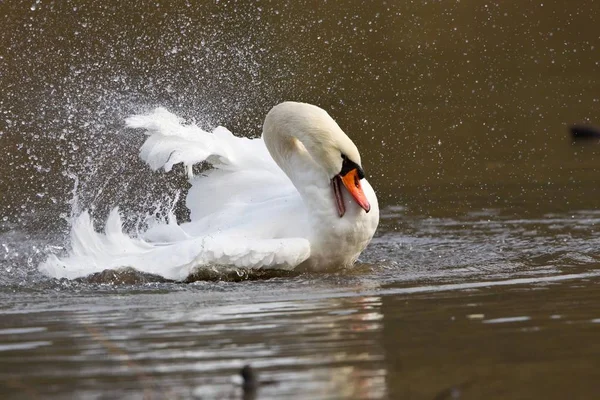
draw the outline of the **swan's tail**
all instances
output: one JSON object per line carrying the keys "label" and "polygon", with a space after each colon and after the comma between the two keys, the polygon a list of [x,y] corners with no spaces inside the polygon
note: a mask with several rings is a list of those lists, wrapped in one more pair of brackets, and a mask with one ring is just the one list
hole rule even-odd
{"label": "swan's tail", "polygon": [[[160,276],[171,280],[182,281],[199,269],[208,267],[251,268],[273,268],[290,270],[308,258],[310,251],[310,243],[304,238],[258,239],[233,236],[227,233],[194,237],[187,236],[175,242],[161,243],[146,241],[141,238],[132,238],[123,233],[121,219],[117,207],[111,211],[103,233],[95,231],[92,220],[87,212],[83,212],[75,221],[71,233],[71,253],[62,259],[52,255],[38,267],[40,271],[51,277],[72,279],[82,277],[108,269],[118,269],[124,267],[132,267],[138,271]],[[170,223],[162,226],[168,228]],[[179,228],[176,224],[173,229]]]}
{"label": "swan's tail", "polygon": [[140,271],[161,275],[168,279],[182,280],[187,276],[187,270],[181,267],[192,260],[197,252],[176,248],[167,249],[157,243],[153,244],[142,239],[130,237],[122,232],[122,221],[117,207],[111,211],[104,228],[104,232],[97,232],[89,214],[86,210],[74,220],[71,229],[71,248],[68,256],[63,258],[52,255],[39,266],[40,271],[52,277],[73,279],[108,269],[116,269],[122,267],[133,267]]}

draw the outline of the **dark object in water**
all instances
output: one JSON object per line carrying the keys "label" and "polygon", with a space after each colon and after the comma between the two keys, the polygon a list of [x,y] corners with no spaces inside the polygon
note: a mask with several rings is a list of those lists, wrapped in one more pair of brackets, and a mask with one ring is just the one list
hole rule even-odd
{"label": "dark object in water", "polygon": [[600,139],[600,127],[596,127],[591,125],[570,125],[569,129],[571,133],[572,140],[576,141],[577,140],[581,140]]}
{"label": "dark object in water", "polygon": [[130,285],[152,283],[160,283],[173,282],[158,275],[140,272],[130,267],[123,267],[125,268],[111,269],[106,269],[101,272],[91,274],[85,277],[75,279],[75,281],[92,284]]}
{"label": "dark object in water", "polygon": [[273,380],[259,380],[258,374],[254,368],[247,364],[240,370],[240,374],[243,379],[242,387],[243,391],[243,398],[246,400],[255,399],[256,397],[259,386],[264,386],[274,384],[277,382]]}
{"label": "dark object in water", "polygon": [[240,374],[243,378],[243,382],[242,386],[245,393],[251,391],[256,391],[256,390],[260,384],[257,373],[250,365],[246,365],[241,369]]}

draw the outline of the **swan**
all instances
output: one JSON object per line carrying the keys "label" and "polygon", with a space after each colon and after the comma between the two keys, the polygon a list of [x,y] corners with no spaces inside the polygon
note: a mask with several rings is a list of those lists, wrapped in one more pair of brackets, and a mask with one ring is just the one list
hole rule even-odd
{"label": "swan", "polygon": [[[149,114],[129,117],[125,122],[129,128],[143,129],[148,137],[140,150],[140,157],[154,170],[163,169],[168,172],[175,164],[182,163],[187,169],[191,185],[185,204],[190,210],[190,222],[178,224],[172,214],[166,221],[151,221],[147,230],[133,238],[122,232],[121,217],[117,208],[110,213],[103,232],[97,232],[89,214],[85,211],[72,224],[70,253],[62,259],[52,254],[40,267],[41,271],[53,277],[76,278],[106,269],[129,266],[141,271],[160,275],[168,279],[183,280],[197,268],[223,266],[231,267],[293,269],[320,271],[351,266],[372,239],[379,221],[379,212],[376,194],[366,179],[357,147],[325,110],[307,103],[284,102],[273,107],[265,117],[261,139],[238,138],[222,126],[209,133],[193,125],[184,125],[180,119],[163,108],[158,108]],[[212,168],[194,176],[192,165],[205,161]]]}

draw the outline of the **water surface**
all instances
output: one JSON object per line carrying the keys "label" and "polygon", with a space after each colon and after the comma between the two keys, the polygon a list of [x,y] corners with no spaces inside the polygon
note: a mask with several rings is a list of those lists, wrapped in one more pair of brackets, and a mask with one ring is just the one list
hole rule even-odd
{"label": "water surface", "polygon": [[[526,2],[383,2],[367,6],[357,1],[273,3],[269,2],[151,3],[45,2],[0,2],[0,144],[4,160],[0,169],[0,392],[3,398],[243,398],[238,371],[248,363],[269,383],[259,389],[256,398],[525,399],[594,398],[600,390],[600,297],[599,177],[600,151],[597,141],[572,143],[567,128],[572,123],[599,125],[600,62],[599,7],[593,0]],[[70,218],[88,208],[101,224],[110,208],[118,204],[128,218],[125,228],[133,230],[140,216],[163,211],[186,193],[184,173],[153,174],[136,157],[144,137],[124,128],[124,117],[162,106],[207,128],[223,124],[239,135],[258,137],[265,111],[282,100],[301,100],[325,107],[360,148],[366,173],[380,200],[383,216],[376,236],[353,270],[326,274],[209,276],[210,280],[184,284],[117,272],[78,281],[52,280],[37,272],[37,265],[50,254],[65,253]],[[179,219],[188,218],[184,206],[175,204]]]}

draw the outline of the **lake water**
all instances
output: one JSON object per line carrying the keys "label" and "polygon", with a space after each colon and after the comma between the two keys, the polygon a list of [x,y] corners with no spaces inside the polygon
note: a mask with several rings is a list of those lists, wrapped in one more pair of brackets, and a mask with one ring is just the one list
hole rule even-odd
{"label": "lake water", "polygon": [[[133,1],[122,3],[32,1],[0,2],[0,145],[4,159],[0,171],[0,394],[1,398],[153,398],[247,398],[532,399],[595,398],[600,390],[600,174],[600,141],[571,142],[569,124],[600,124],[600,7],[594,0],[484,3],[471,0],[456,2],[259,2],[169,3]],[[65,254],[71,216],[89,208],[100,225],[112,207],[119,204],[132,229],[140,215],[168,206],[188,188],[182,170],[167,174],[152,173],[136,157],[144,136],[124,128],[123,118],[161,105],[207,128],[222,124],[239,135],[257,137],[267,109],[284,100],[302,100],[325,107],[360,148],[366,173],[380,200],[383,215],[376,236],[353,270],[324,274],[263,275],[241,271],[184,284],[126,272],[114,272],[75,281],[49,279],[36,268],[50,254]],[[238,371],[249,363],[265,382],[256,393],[242,392]],[[178,204],[178,218],[187,218],[185,207]]]}

